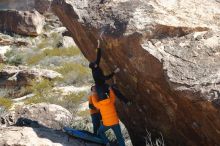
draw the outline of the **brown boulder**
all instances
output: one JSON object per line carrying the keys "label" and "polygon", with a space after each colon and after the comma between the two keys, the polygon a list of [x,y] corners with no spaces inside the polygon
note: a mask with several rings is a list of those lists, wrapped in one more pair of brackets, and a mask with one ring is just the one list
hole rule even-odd
{"label": "brown boulder", "polygon": [[23,35],[33,36],[37,36],[38,35],[42,32],[44,24],[44,17],[41,15],[36,11],[26,11],[8,10],[0,10],[0,15],[1,19],[0,24],[0,31],[5,31]]}
{"label": "brown boulder", "polygon": [[160,0],[118,0],[104,1],[104,4],[100,4],[100,1],[60,0],[54,0],[52,6],[53,10],[70,32],[74,40],[88,60],[93,61],[96,55],[95,50],[100,34],[104,34],[101,47],[104,48],[101,66],[105,72],[110,72],[117,66],[121,68],[121,72],[116,77],[120,89],[133,103],[129,108],[121,103],[117,103],[120,117],[127,127],[133,143],[136,146],[145,146],[145,139],[149,131],[155,136],[160,132],[162,132],[166,144],[170,146],[209,146],[220,145],[220,114],[219,107],[220,95],[219,91],[220,75],[220,54],[219,56],[220,40],[219,34],[220,28],[219,17],[220,9],[220,5],[217,1],[203,0],[187,0],[189,1],[177,0],[168,1]]}

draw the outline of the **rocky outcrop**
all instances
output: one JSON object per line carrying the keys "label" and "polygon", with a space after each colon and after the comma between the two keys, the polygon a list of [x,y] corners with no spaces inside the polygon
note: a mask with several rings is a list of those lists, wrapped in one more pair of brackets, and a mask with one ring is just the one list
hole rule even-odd
{"label": "rocky outcrop", "polygon": [[0,83],[0,87],[5,88],[13,88],[17,87],[18,88],[20,87],[29,85],[31,80],[37,79],[41,79],[43,78],[51,80],[54,79],[58,78],[62,78],[62,75],[56,72],[51,70],[43,69],[32,68],[24,66],[11,66],[5,65],[0,71],[0,76],[1,78]]}
{"label": "rocky outcrop", "polygon": [[10,45],[21,46],[26,46],[29,44],[27,42],[23,41],[19,41],[7,39],[0,38],[0,46],[6,46]]}
{"label": "rocky outcrop", "polygon": [[69,126],[72,121],[72,114],[67,110],[62,107],[57,105],[44,103],[39,104],[27,105],[19,109],[19,108],[14,111],[7,113],[0,118],[0,145],[15,146],[13,145],[20,146],[40,145],[51,146],[63,146],[61,145],[70,146],[99,146],[96,144],[94,144],[80,140],[75,139],[72,137],[70,137],[65,133],[60,130],[65,126]]}
{"label": "rocky outcrop", "polygon": [[1,121],[0,125],[2,126],[6,126],[6,127],[14,125],[19,126],[42,127],[41,126],[58,130],[61,130],[64,126],[68,126],[71,124],[72,120],[72,114],[67,110],[60,106],[54,104],[40,103],[39,104],[27,105],[17,109],[16,110],[6,114],[1,117]]}
{"label": "rocky outcrop", "polygon": [[127,127],[131,137],[132,141],[135,146],[144,146],[148,130],[155,136],[161,131],[165,139],[165,143],[170,146],[207,146],[220,145],[220,120],[219,103],[220,97],[219,90],[220,76],[219,72],[220,64],[220,57],[219,53],[220,41],[219,33],[220,27],[220,5],[219,1],[201,0],[196,1],[192,0],[185,1],[181,0],[163,1],[165,0],[118,0],[104,1],[104,4],[100,4],[97,0],[90,1],[86,0],[82,1],[78,0],[54,0],[52,6],[53,10],[67,28],[84,55],[91,61],[95,59],[95,49],[97,45],[97,39],[102,35],[102,39],[101,47],[104,48],[103,54],[102,67],[106,72],[110,72],[117,66],[121,68],[121,72],[116,77],[120,90],[134,103],[130,107],[126,107],[122,103],[118,103],[120,117]]}
{"label": "rocky outcrop", "polygon": [[0,23],[0,31],[5,31],[23,35],[34,36],[36,36],[42,32],[44,24],[44,17],[41,15],[36,11],[26,11],[8,10],[1,10],[0,13],[1,20]]}
{"label": "rocky outcrop", "polygon": [[81,141],[68,136],[68,135],[60,131],[56,131],[48,128],[44,128],[40,127],[41,128],[22,127],[18,127],[12,126],[13,127],[0,128],[0,145],[15,146],[13,145],[20,146],[28,146],[32,145],[32,146],[36,145],[47,146],[92,146],[99,146],[101,145],[94,144],[87,142]]}

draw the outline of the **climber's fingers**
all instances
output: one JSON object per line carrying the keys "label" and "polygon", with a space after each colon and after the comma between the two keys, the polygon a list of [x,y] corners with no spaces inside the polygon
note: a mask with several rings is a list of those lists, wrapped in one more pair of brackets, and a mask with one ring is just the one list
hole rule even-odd
{"label": "climber's fingers", "polygon": [[98,38],[97,42],[98,46],[97,44],[97,48],[100,48],[100,40]]}
{"label": "climber's fingers", "polygon": [[102,37],[104,33],[104,31],[102,31],[100,35],[100,38],[103,42],[103,37]]}

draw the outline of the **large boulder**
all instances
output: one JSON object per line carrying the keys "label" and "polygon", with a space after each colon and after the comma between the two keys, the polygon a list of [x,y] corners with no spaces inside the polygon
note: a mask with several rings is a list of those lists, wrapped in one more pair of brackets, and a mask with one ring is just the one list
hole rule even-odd
{"label": "large boulder", "polygon": [[62,146],[99,146],[101,145],[94,144],[76,139],[70,137],[66,134],[60,131],[56,131],[51,129],[39,127],[40,128],[23,127],[19,127],[11,126],[13,127],[0,128],[0,145],[15,146]]}
{"label": "large boulder", "polygon": [[60,73],[50,70],[44,69],[32,68],[25,66],[14,66],[4,65],[0,71],[0,79],[1,77],[0,83],[0,87],[3,88],[12,88],[25,86],[30,85],[30,81],[36,79],[34,80],[42,79],[46,79],[50,80],[58,78],[62,78],[62,76]]}
{"label": "large boulder", "polygon": [[40,103],[39,104],[27,105],[17,109],[16,110],[6,114],[1,117],[1,121],[0,125],[3,127],[7,127],[11,125],[23,126],[36,127],[45,127],[54,129],[59,130],[63,128],[64,126],[68,126],[71,124],[72,120],[72,115],[69,111],[62,107],[54,104]]}
{"label": "large boulder", "polygon": [[121,68],[121,72],[116,76],[119,88],[133,103],[129,108],[118,101],[117,105],[120,117],[127,127],[131,137],[132,141],[135,146],[144,146],[149,130],[154,136],[162,132],[166,144],[170,146],[190,146],[194,145],[209,146],[220,145],[220,95],[219,91],[220,87],[220,49],[220,38],[219,34],[220,30],[220,2],[213,0],[190,0],[186,1],[182,0],[116,0],[104,1],[104,5],[97,0],[54,0],[52,6],[53,10],[70,32],[74,40],[88,60],[95,60],[96,54],[95,49],[97,45],[97,39],[101,39],[99,35],[103,33],[101,47],[104,48],[101,66],[105,72],[110,72],[117,66]]}
{"label": "large boulder", "polygon": [[0,10],[0,15],[1,19],[0,24],[0,31],[4,31],[11,32],[18,34],[32,36],[36,36],[40,34],[42,32],[45,20],[43,16],[36,11],[35,10],[31,11],[26,11],[8,10]]}

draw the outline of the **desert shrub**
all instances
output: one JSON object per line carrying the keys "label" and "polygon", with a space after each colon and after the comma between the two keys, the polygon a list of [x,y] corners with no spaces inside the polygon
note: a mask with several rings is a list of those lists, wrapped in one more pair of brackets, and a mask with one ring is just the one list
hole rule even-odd
{"label": "desert shrub", "polygon": [[84,130],[88,131],[93,132],[92,122],[90,117],[89,116],[81,117],[76,115],[74,119],[73,117],[73,120],[71,124],[71,128],[72,127],[75,129]]}
{"label": "desert shrub", "polygon": [[78,93],[74,93],[67,95],[64,96],[61,101],[60,100],[58,104],[69,110],[72,114],[76,114],[78,106],[83,97],[86,95],[86,92],[82,92]]}
{"label": "desert shrub", "polygon": [[45,102],[45,99],[43,97],[37,96],[33,96],[32,98],[28,98],[25,102],[25,104],[35,104]]}
{"label": "desert shrub", "polygon": [[47,47],[56,47],[57,42],[61,41],[59,40],[62,39],[62,35],[58,34],[60,33],[53,32],[55,33],[52,33],[48,36],[47,37],[43,36],[41,39],[41,41],[37,44],[36,48],[41,49],[43,49]]}
{"label": "desert shrub", "polygon": [[18,52],[12,50],[7,52],[6,51],[5,57],[6,55],[7,60],[6,58],[6,63],[10,64],[11,65],[16,65],[17,66],[23,64],[23,58],[24,58],[22,54],[20,53],[16,53]]}
{"label": "desert shrub", "polygon": [[27,104],[46,102],[46,103],[55,104],[59,105],[67,109],[72,113],[75,113],[78,105],[79,103],[82,99],[87,93],[86,92],[74,93],[66,95],[62,95],[62,94],[58,92],[54,92],[53,88],[54,84],[53,86],[54,83],[48,80],[45,79],[41,81],[34,81],[31,83],[32,85],[29,90],[33,92],[34,96],[30,98],[29,98],[24,102]]}
{"label": "desert shrub", "polygon": [[69,111],[74,115],[76,114],[79,103],[84,96],[84,93],[76,94],[64,95],[66,96],[61,97],[61,94],[60,96],[55,94],[49,93],[48,96],[45,97],[41,96],[35,96],[26,100],[25,103],[27,104],[31,104],[35,103],[33,104],[44,102],[52,104],[56,104],[61,106],[65,108]]}
{"label": "desert shrub", "polygon": [[55,70],[63,75],[62,83],[63,82],[67,84],[83,83],[84,81],[88,81],[91,77],[90,69],[89,68],[84,66],[80,64],[74,63],[65,63],[59,68]]}
{"label": "desert shrub", "polygon": [[10,109],[13,103],[11,99],[0,97],[0,106],[4,107],[6,109]]}
{"label": "desert shrub", "polygon": [[155,141],[154,139],[153,141],[152,136],[150,132],[146,130],[147,134],[147,136],[145,138],[146,142],[146,146],[165,146],[164,140],[162,135],[161,133],[161,137],[158,138],[157,137]]}
{"label": "desert shrub", "polygon": [[45,97],[49,95],[48,94],[52,88],[53,84],[52,82],[46,79],[42,79],[44,80],[38,81],[40,82],[34,81],[31,83],[32,87],[31,87],[33,91],[33,93],[37,96]]}
{"label": "desert shrub", "polygon": [[29,87],[29,91],[32,91],[35,96],[26,100],[25,102],[26,104],[37,103],[45,102],[50,95],[51,89],[52,91],[53,84],[52,82],[46,79],[39,81],[37,81],[35,80],[31,82],[31,86]]}
{"label": "desert shrub", "polygon": [[42,51],[40,51],[40,53],[35,54],[31,56],[27,59],[27,63],[30,64],[34,64],[38,63],[38,62],[46,57],[59,56],[70,56],[79,55],[80,53],[79,49],[74,47],[69,47],[71,48],[58,48],[50,49],[46,49]]}
{"label": "desert shrub", "polygon": [[2,71],[3,70],[5,65],[2,63],[0,63],[0,71]]}
{"label": "desert shrub", "polygon": [[21,97],[26,95],[29,94],[33,93],[33,88],[30,86],[25,86],[20,88],[18,94],[17,92],[17,97]]}
{"label": "desert shrub", "polygon": [[11,98],[11,96],[15,94],[15,90],[14,89],[0,88],[0,97],[3,97],[6,98],[4,97]]}

